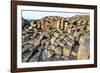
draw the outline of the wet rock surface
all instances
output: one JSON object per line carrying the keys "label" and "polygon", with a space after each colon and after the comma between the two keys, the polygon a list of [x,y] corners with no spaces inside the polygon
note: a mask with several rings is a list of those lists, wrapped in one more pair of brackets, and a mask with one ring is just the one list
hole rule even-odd
{"label": "wet rock surface", "polygon": [[75,16],[67,18],[56,16],[48,16],[36,21],[37,20],[33,20],[31,21],[29,26],[24,26],[22,30],[22,62],[35,62],[52,61],[58,61],[62,60],[63,61],[70,60],[74,60],[89,59],[90,53],[90,45],[89,47],[90,42],[90,38],[89,20],[89,16],[85,15],[78,15],[76,16]]}

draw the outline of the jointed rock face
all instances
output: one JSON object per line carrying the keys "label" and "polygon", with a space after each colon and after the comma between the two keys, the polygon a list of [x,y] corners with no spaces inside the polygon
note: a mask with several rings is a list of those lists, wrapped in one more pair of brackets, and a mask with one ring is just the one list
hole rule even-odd
{"label": "jointed rock face", "polygon": [[22,62],[33,62],[50,61],[58,61],[63,60],[61,61],[70,60],[74,60],[89,59],[90,53],[89,55],[90,47],[89,48],[90,40],[90,31],[89,27],[90,25],[89,20],[89,16],[87,15],[79,15],[75,16],[66,18],[57,16],[47,16],[39,20],[32,20],[28,26],[24,26],[22,30]]}

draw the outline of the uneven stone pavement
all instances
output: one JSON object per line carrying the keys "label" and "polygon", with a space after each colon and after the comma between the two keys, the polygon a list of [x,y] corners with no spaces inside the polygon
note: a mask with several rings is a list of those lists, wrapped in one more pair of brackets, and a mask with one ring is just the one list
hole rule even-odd
{"label": "uneven stone pavement", "polygon": [[[49,17],[45,17],[39,21],[38,20],[36,24],[34,24],[34,20],[31,22],[30,23],[31,25],[27,27],[29,28],[24,28],[24,30],[22,30],[22,62],[35,62],[52,61],[59,61],[74,60],[89,59],[90,53],[89,55],[90,48],[89,46],[90,42],[90,38],[89,20],[89,16],[76,16],[68,18],[62,18],[55,16],[47,16]],[[54,27],[53,25],[54,23]]]}

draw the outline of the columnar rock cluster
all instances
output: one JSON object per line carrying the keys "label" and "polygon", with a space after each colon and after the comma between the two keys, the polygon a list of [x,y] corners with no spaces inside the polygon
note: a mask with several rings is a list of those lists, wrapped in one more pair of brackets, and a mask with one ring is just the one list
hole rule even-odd
{"label": "columnar rock cluster", "polygon": [[90,46],[89,48],[90,40],[90,31],[89,27],[90,25],[89,20],[89,16],[87,15],[78,15],[70,17],[63,18],[65,17],[55,16],[48,16],[41,18],[43,19],[37,20],[32,20],[30,23],[30,25],[24,27],[24,29],[22,31],[22,62],[33,62],[50,61],[59,61],[70,60],[74,60],[89,59],[90,53]]}

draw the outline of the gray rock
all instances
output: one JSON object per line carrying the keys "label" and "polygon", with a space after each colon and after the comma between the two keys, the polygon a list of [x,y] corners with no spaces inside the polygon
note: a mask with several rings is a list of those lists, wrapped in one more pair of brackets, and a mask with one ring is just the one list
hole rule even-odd
{"label": "gray rock", "polygon": [[60,36],[59,35],[59,33],[55,32],[54,35],[56,37]]}
{"label": "gray rock", "polygon": [[75,44],[74,40],[68,40],[67,43],[67,45],[71,47]]}
{"label": "gray rock", "polygon": [[46,49],[49,45],[50,43],[50,41],[46,39],[42,39],[44,40],[41,40],[41,45],[45,46]]}
{"label": "gray rock", "polygon": [[30,40],[30,36],[27,34],[23,36],[22,37],[22,42],[25,42]]}
{"label": "gray rock", "polygon": [[54,50],[55,49],[55,45],[49,45],[47,49],[50,50]]}
{"label": "gray rock", "polygon": [[65,61],[69,59],[69,58],[65,56],[61,56],[61,59]]}
{"label": "gray rock", "polygon": [[30,60],[30,62],[38,62],[39,58],[41,52],[36,52],[38,53],[34,54]]}
{"label": "gray rock", "polygon": [[54,44],[56,40],[56,37],[52,37],[51,40],[51,44]]}
{"label": "gray rock", "polygon": [[49,58],[53,56],[54,55],[54,51],[52,50],[45,50],[45,51],[47,58]]}
{"label": "gray rock", "polygon": [[90,55],[90,49],[85,47],[84,45],[80,45],[77,55],[77,59],[88,59]]}

